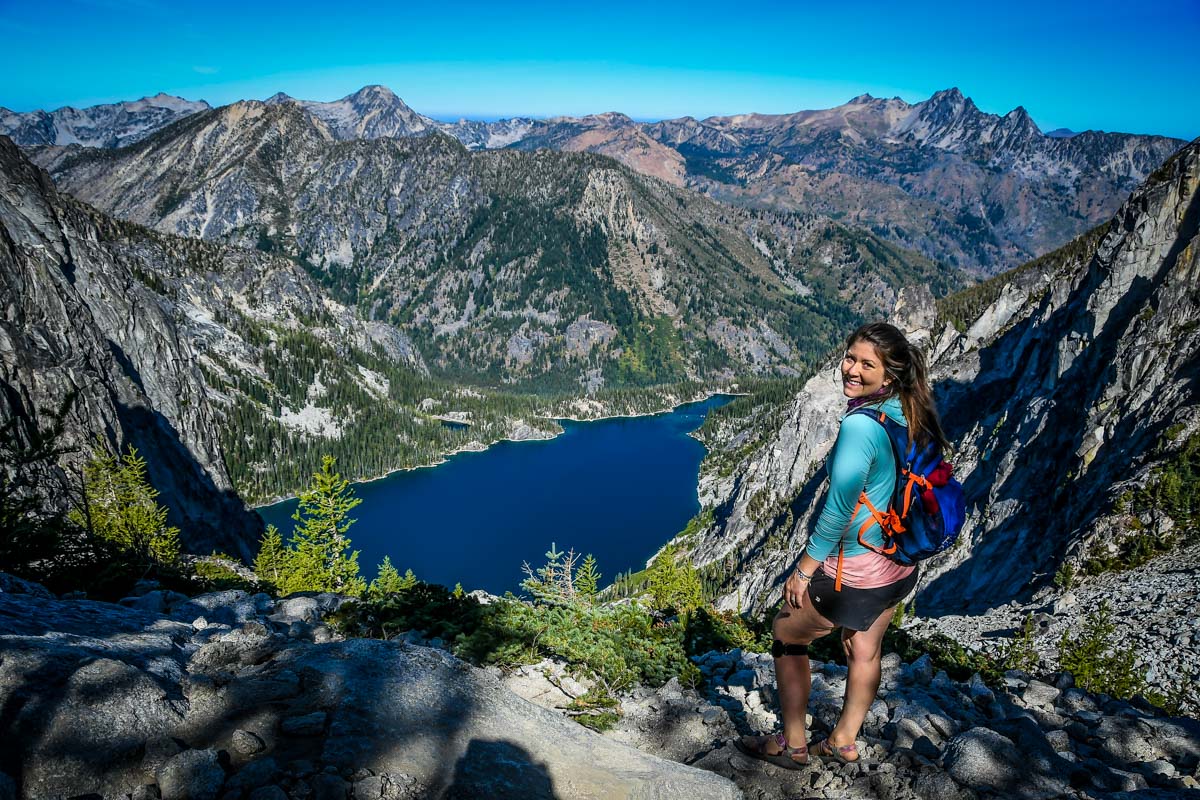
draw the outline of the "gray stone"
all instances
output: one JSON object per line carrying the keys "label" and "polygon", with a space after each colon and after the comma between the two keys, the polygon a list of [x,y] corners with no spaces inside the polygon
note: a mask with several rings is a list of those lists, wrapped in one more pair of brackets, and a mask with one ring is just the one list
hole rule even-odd
{"label": "gray stone", "polygon": [[972,797],[971,793],[964,789],[947,773],[940,771],[932,771],[919,774],[913,782],[913,790],[921,800],[967,800]]}
{"label": "gray stone", "polygon": [[144,754],[141,764],[142,770],[151,775],[156,774],[163,764],[184,749],[174,738],[163,736],[148,740],[144,747]]}
{"label": "gray stone", "polygon": [[160,790],[156,784],[142,784],[134,789],[131,795],[131,800],[158,800],[161,796]]}
{"label": "gray stone", "polygon": [[261,757],[246,764],[226,781],[226,788],[244,791],[251,790],[268,784],[274,780],[279,773],[277,762],[272,757]]}
{"label": "gray stone", "polygon": [[936,760],[941,754],[941,750],[926,736],[921,736],[914,741],[911,749],[915,752],[931,760]]}
{"label": "gray stone", "polygon": [[260,752],[265,749],[265,744],[260,736],[252,732],[241,729],[235,730],[231,738],[231,743],[234,749],[239,753],[243,755],[252,755]]}
{"label": "gray stone", "polygon": [[1170,762],[1160,759],[1144,763],[1141,768],[1144,775],[1151,779],[1156,778],[1167,780],[1176,777],[1176,769]]}
{"label": "gray stone", "polygon": [[275,605],[275,611],[271,616],[272,620],[284,622],[300,621],[310,623],[319,621],[323,612],[321,604],[317,598],[306,596],[293,596],[278,600]]}
{"label": "gray stone", "polygon": [[1046,733],[1047,740],[1055,751],[1061,753],[1070,751],[1070,737],[1066,730],[1054,730]]}
{"label": "gray stone", "polygon": [[953,738],[947,745],[943,754],[943,764],[947,772],[959,783],[978,791],[988,791],[1030,798],[1048,798],[1063,794],[1069,785],[1064,776],[1047,771],[1034,770],[1012,741],[995,731],[985,728],[973,728]]}
{"label": "gray stone", "polygon": [[185,602],[174,606],[173,616],[180,619],[202,616],[209,622],[237,626],[253,620],[266,609],[260,598],[269,596],[262,595],[251,596],[244,590],[226,590],[192,597]]}
{"label": "gray stone", "polygon": [[726,683],[730,686],[736,686],[748,690],[752,688],[756,685],[756,674],[754,670],[743,669],[735,672],[728,676]]}
{"label": "gray stone", "polygon": [[1039,680],[1031,680],[1021,694],[1022,701],[1028,706],[1037,707],[1044,707],[1051,706],[1056,701],[1060,694],[1060,690]]}
{"label": "gray stone", "polygon": [[926,652],[909,666],[913,680],[920,684],[927,684],[931,682],[934,674],[932,658]]}
{"label": "gray stone", "polygon": [[172,800],[216,800],[226,777],[219,763],[216,750],[186,750],[172,757],[157,771],[157,781],[163,796]]}

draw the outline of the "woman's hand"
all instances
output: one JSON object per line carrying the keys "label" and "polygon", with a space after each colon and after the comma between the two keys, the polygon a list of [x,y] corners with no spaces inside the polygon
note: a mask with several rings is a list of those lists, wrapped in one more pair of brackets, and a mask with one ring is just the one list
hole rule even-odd
{"label": "woman's hand", "polygon": [[808,587],[809,581],[802,578],[794,570],[785,583],[783,591],[783,598],[785,603],[794,608],[799,609],[803,607]]}

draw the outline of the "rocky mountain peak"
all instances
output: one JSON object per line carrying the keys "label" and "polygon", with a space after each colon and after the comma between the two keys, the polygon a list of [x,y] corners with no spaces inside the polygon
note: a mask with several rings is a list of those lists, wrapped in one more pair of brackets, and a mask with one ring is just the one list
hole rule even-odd
{"label": "rocky mountain peak", "polygon": [[343,140],[389,138],[425,135],[439,128],[439,123],[414,111],[387,87],[376,85],[369,85],[339,100],[331,102],[299,101],[299,105],[312,115],[326,124],[337,139]]}
{"label": "rocky mountain peak", "polygon": [[283,92],[278,92],[263,101],[269,105],[275,105],[285,103],[290,103],[297,102],[293,97]]}
{"label": "rocky mountain peak", "polygon": [[358,102],[376,102],[397,103],[404,105],[398,96],[389,88],[382,85],[375,84],[365,86],[343,99]]}

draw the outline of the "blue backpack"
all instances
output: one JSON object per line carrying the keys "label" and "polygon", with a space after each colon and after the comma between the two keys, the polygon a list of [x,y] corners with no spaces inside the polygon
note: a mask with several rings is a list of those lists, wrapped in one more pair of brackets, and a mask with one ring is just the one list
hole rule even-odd
{"label": "blue backpack", "polygon": [[[943,460],[936,441],[921,449],[914,443],[910,445],[907,428],[895,422],[880,410],[863,407],[851,412],[867,415],[881,424],[888,435],[896,465],[896,484],[888,508],[882,512],[874,507],[863,491],[851,517],[852,519],[864,504],[872,516],[858,530],[858,540],[861,545],[902,565],[910,566],[950,547],[956,540],[965,522],[965,501],[962,486],[952,475],[952,466]],[[862,537],[874,524],[881,527],[884,547],[875,547]],[[840,591],[842,551],[840,550],[835,588]]]}

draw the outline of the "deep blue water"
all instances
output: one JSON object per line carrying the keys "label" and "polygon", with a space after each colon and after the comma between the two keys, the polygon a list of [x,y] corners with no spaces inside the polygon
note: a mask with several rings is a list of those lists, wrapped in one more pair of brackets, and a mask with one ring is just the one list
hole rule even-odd
{"label": "deep blue water", "polygon": [[[363,502],[352,512],[357,521],[349,531],[364,577],[374,578],[377,564],[387,555],[401,572],[411,568],[420,580],[452,586],[459,581],[467,591],[480,588],[499,594],[509,589],[519,593],[523,561],[539,568],[551,543],[596,557],[604,586],[619,572],[642,569],[647,559],[699,511],[696,491],[699,465],[705,453],[704,446],[686,434],[700,427],[709,409],[728,403],[732,397],[721,396],[653,416],[582,422],[563,421],[564,433],[551,441],[501,442],[480,453],[459,453],[437,467],[401,472],[353,488]],[[263,518],[289,536],[296,499],[258,509]]]}

